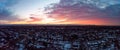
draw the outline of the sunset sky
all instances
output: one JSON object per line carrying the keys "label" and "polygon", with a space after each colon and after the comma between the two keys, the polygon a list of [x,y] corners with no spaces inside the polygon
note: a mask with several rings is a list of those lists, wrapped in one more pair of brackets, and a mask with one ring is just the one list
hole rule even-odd
{"label": "sunset sky", "polygon": [[0,0],[0,24],[72,24],[89,25],[120,25],[120,0]]}

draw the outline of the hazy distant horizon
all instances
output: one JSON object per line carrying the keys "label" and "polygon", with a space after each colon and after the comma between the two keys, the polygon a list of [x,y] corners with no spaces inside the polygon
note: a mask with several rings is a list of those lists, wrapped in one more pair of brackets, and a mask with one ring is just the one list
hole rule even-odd
{"label": "hazy distant horizon", "polygon": [[94,25],[90,24],[92,25],[82,24],[0,24],[0,26],[120,26],[120,25]]}

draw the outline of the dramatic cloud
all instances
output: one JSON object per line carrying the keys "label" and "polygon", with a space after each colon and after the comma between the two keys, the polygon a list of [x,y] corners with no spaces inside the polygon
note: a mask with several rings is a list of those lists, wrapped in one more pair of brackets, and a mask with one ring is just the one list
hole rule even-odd
{"label": "dramatic cloud", "polygon": [[60,0],[60,2],[55,4],[53,4],[47,7],[46,10],[48,13],[46,13],[50,15],[49,16],[53,18],[60,19],[67,18],[69,22],[70,20],[72,21],[76,21],[74,20],[79,21],[99,21],[95,23],[90,22],[92,23],[88,23],[90,24],[94,24],[98,23],[105,24],[113,25],[115,24],[120,25],[119,20],[120,22],[119,18],[120,20],[120,0]]}
{"label": "dramatic cloud", "polygon": [[[17,1],[19,0],[0,0],[0,25],[1,23],[3,24],[7,23],[10,24],[8,23],[12,24],[10,23],[18,24],[22,24],[20,23],[25,24],[29,23],[31,24],[35,23],[39,24],[43,23],[47,24],[45,23],[60,24],[58,23],[63,24],[89,24],[106,25],[120,25],[119,21],[120,17],[120,0],[59,0],[59,3],[58,1],[54,1],[46,0],[45,4],[44,1],[41,0],[41,2],[37,2],[37,0],[33,1],[34,0],[30,0],[29,2],[25,0]],[[38,12],[35,11],[39,11],[35,9],[39,8],[40,6],[41,10]],[[49,3],[53,3],[51,4],[47,6],[48,5],[45,5]],[[34,15],[30,16],[28,15],[31,14],[36,14]],[[43,8],[44,6],[45,8]],[[45,9],[45,11],[43,10]]]}

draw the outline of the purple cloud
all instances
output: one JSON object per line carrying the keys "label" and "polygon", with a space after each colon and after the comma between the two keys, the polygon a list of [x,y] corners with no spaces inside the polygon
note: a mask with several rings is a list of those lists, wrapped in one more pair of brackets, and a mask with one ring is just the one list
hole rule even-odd
{"label": "purple cloud", "polygon": [[[120,22],[119,18],[120,20],[120,13],[119,15],[120,11],[120,4],[119,6],[120,3],[116,1],[112,0],[108,1],[107,0],[103,1],[104,0],[99,1],[91,0],[84,0],[86,1],[80,0],[60,0],[60,2],[58,3],[56,3],[46,9],[46,12],[48,9],[48,15],[49,13],[50,17],[57,18],[68,18],[68,20],[95,20],[93,19],[97,20],[95,19],[101,20],[105,20],[102,22],[105,22],[107,24],[113,24],[111,23],[119,24],[120,26],[119,20]],[[103,8],[103,7],[100,6],[107,6]],[[103,2],[105,3],[102,3]]]}

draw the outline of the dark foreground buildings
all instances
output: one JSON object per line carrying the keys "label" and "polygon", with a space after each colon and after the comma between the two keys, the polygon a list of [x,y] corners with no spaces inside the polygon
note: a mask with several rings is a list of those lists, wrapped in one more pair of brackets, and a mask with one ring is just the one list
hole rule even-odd
{"label": "dark foreground buildings", "polygon": [[120,26],[17,26],[13,25],[15,26],[0,26],[0,50],[120,50]]}

